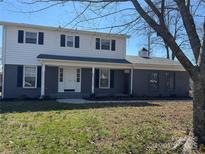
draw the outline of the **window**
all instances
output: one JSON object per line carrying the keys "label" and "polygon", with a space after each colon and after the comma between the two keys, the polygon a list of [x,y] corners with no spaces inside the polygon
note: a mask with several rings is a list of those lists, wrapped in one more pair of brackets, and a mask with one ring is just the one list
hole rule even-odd
{"label": "window", "polygon": [[63,82],[63,68],[60,68],[59,73],[59,81],[62,82]]}
{"label": "window", "polygon": [[36,88],[37,78],[37,67],[35,66],[24,66],[24,88]]}
{"label": "window", "polygon": [[110,70],[108,69],[100,69],[99,80],[99,87],[102,88],[109,88],[110,86]]}
{"label": "window", "polygon": [[152,73],[151,72],[149,79],[149,86],[150,90],[157,90],[158,88],[159,81],[158,80],[158,73],[156,72]]}
{"label": "window", "polygon": [[75,81],[80,82],[80,75],[81,77],[80,71],[81,73],[80,69],[77,69],[77,80]]}
{"label": "window", "polygon": [[27,43],[36,44],[37,42],[37,33],[35,32],[26,32],[26,38],[25,42]]}
{"label": "window", "polygon": [[104,50],[110,50],[110,40],[102,39],[101,40],[101,49]]}
{"label": "window", "polygon": [[80,48],[80,36],[74,36],[61,34],[60,37],[60,46],[63,47],[67,47],[65,46],[70,47]]}
{"label": "window", "polygon": [[166,72],[165,75],[165,87],[166,85],[165,89],[169,91],[174,90],[175,86],[174,88],[175,76],[174,72]]}
{"label": "window", "polygon": [[96,49],[98,50],[102,49],[100,50],[110,50],[115,51],[116,49],[116,41],[114,40],[104,39],[96,38]]}
{"label": "window", "polygon": [[73,36],[67,36],[67,47],[73,47],[74,41],[73,40]]}

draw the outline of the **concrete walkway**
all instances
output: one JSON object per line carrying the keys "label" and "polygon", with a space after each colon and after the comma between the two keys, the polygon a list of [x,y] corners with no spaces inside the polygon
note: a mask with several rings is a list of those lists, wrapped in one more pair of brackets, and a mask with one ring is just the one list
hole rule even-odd
{"label": "concrete walkway", "polygon": [[[100,100],[93,100],[77,99],[57,99],[56,101],[60,103],[76,104],[94,103],[135,103],[139,102],[143,103],[148,102],[152,103],[156,102],[157,103],[162,102],[166,103],[167,102],[176,102],[180,103],[181,102],[185,102],[182,100],[108,100],[104,101]],[[185,100],[188,102],[193,102],[190,100]]]}
{"label": "concrete walkway", "polygon": [[93,103],[127,103],[142,102],[148,102],[145,100],[108,100],[104,101],[100,100],[93,100],[77,99],[58,99],[55,101],[62,103],[77,104]]}

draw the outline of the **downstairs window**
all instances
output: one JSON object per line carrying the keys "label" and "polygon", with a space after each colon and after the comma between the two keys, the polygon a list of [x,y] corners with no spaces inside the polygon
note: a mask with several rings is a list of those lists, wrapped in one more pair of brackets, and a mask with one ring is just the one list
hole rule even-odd
{"label": "downstairs window", "polygon": [[110,70],[108,69],[100,69],[99,76],[99,88],[110,88]]}
{"label": "downstairs window", "polygon": [[154,91],[158,90],[159,85],[159,81],[158,74],[157,72],[154,72],[150,74],[149,79],[149,89]]}
{"label": "downstairs window", "polygon": [[27,88],[36,88],[37,84],[37,67],[35,66],[24,66],[24,79],[23,84],[24,86],[22,87]]}

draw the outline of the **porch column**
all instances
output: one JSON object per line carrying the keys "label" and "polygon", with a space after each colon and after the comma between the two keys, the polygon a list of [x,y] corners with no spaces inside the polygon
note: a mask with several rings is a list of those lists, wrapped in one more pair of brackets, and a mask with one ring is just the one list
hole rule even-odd
{"label": "porch column", "polygon": [[94,94],[94,83],[95,71],[95,67],[92,67],[92,94]]}
{"label": "porch column", "polygon": [[133,69],[131,69],[131,72],[130,77],[131,75],[130,80],[130,95],[134,94],[133,93]]}
{"label": "porch column", "polygon": [[42,64],[41,73],[41,98],[43,98],[45,94],[45,64]]}

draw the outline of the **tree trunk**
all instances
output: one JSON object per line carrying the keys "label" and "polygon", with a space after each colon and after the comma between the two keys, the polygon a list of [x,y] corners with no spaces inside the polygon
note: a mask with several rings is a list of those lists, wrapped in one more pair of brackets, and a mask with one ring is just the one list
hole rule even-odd
{"label": "tree trunk", "polygon": [[166,58],[169,59],[170,59],[169,52],[170,54],[169,49],[169,48],[165,43],[166,53],[167,51]]}
{"label": "tree trunk", "polygon": [[175,56],[173,52],[172,53],[172,60],[176,59],[175,58]]}
{"label": "tree trunk", "polygon": [[197,137],[197,141],[199,145],[201,144],[205,144],[205,83],[204,78],[203,80],[202,77],[200,79],[198,78],[193,81],[193,115],[193,132],[195,137]]}

